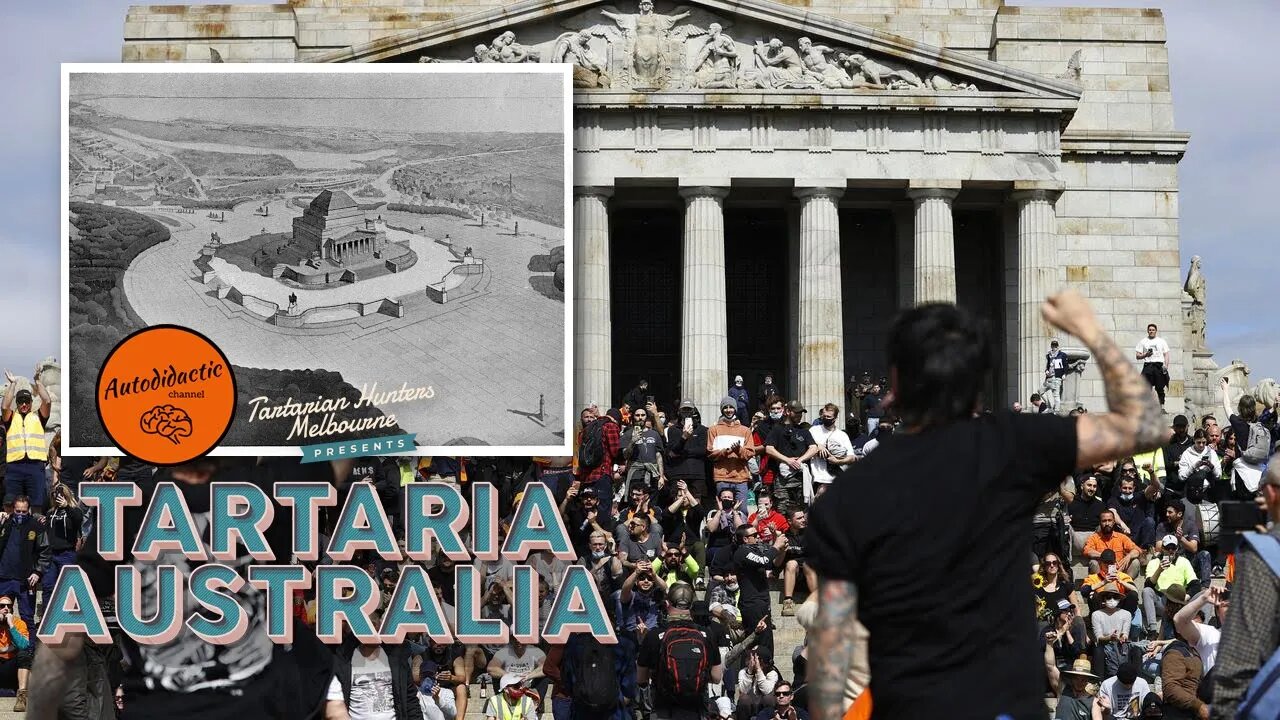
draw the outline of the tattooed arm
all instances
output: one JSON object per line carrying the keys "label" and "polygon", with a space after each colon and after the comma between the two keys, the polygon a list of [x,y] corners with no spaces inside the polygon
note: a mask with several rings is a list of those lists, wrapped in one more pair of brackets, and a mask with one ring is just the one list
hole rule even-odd
{"label": "tattooed arm", "polygon": [[1089,467],[1095,464],[1155,449],[1168,442],[1171,432],[1151,387],[1136,370],[1113,340],[1102,328],[1087,300],[1075,290],[1067,290],[1048,299],[1041,310],[1047,323],[1080,339],[1091,352],[1103,376],[1109,412],[1102,414],[1086,414],[1077,418],[1077,467]]}
{"label": "tattooed arm", "polygon": [[810,678],[809,691],[809,709],[811,720],[840,720],[846,712],[845,689],[854,652],[856,597],[856,587],[851,581],[820,578],[818,590],[819,598],[817,615],[809,632],[809,656],[812,665],[806,676]]}
{"label": "tattooed arm", "polygon": [[72,666],[82,650],[85,636],[74,633],[68,635],[63,643],[56,647],[44,644],[38,647],[30,672],[30,683],[28,689],[29,708],[26,716],[28,720],[56,720],[68,688]]}

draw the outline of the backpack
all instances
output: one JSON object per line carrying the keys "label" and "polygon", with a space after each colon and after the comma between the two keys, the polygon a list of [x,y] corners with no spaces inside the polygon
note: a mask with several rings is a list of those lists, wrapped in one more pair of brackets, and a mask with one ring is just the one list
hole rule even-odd
{"label": "backpack", "polygon": [[1241,455],[1241,459],[1252,465],[1260,465],[1266,462],[1271,454],[1271,436],[1269,430],[1259,423],[1248,423],[1249,431],[1248,443]]}
{"label": "backpack", "polygon": [[680,700],[700,700],[704,695],[710,678],[709,655],[709,645],[706,635],[697,627],[690,625],[677,625],[668,627],[660,637],[661,648],[659,657],[660,667],[657,674],[658,687],[663,693]]}
{"label": "backpack", "polygon": [[593,421],[584,428],[582,439],[578,449],[578,461],[580,470],[593,470],[601,465],[604,460],[604,454],[603,425],[605,421],[602,417]]}
{"label": "backpack", "polygon": [[581,708],[591,715],[610,714],[617,708],[620,686],[615,668],[615,657],[613,649],[604,645],[593,635],[583,635],[583,645],[576,662],[572,667],[572,700],[576,708]]}
{"label": "backpack", "polygon": [[[1277,648],[1258,671],[1237,708],[1236,720],[1273,720],[1280,716],[1280,648]],[[1242,533],[1243,540],[1251,546],[1273,573],[1280,576],[1280,541],[1271,536],[1258,533]]]}

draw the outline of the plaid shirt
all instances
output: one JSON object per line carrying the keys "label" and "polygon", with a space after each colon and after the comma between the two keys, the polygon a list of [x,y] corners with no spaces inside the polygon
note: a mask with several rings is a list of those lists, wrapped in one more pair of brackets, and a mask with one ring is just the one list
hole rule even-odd
{"label": "plaid shirt", "polygon": [[[1210,716],[1215,720],[1228,720],[1235,717],[1237,706],[1261,666],[1280,646],[1280,579],[1251,547],[1242,545],[1236,556],[1236,577],[1230,607],[1227,612],[1214,669],[1214,684]],[[1269,530],[1268,536],[1280,542],[1280,522]]]}
{"label": "plaid shirt", "polygon": [[612,421],[606,421],[602,427],[603,459],[600,465],[590,471],[585,480],[587,484],[606,477],[612,479],[613,467],[620,455],[620,429],[617,423]]}

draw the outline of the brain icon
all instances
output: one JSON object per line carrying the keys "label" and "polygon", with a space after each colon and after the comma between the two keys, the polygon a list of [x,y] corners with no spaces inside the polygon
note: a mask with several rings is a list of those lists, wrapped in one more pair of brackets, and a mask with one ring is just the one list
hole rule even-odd
{"label": "brain icon", "polygon": [[147,411],[141,416],[140,423],[142,431],[149,434],[156,434],[166,438],[175,444],[180,444],[182,438],[192,436],[192,421],[186,410],[168,404],[158,405]]}

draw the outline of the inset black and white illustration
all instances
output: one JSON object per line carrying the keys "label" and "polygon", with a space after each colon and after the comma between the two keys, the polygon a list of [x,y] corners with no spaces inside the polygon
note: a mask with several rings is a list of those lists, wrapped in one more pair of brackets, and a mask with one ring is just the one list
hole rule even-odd
{"label": "inset black and white illustration", "polygon": [[570,248],[569,74],[566,67],[220,65],[172,66],[64,65],[65,246],[64,265],[65,446],[72,451],[111,451],[94,406],[95,384],[104,359],[118,341],[139,328],[168,323],[194,328],[222,349],[233,365],[238,389],[236,420],[220,448],[229,453],[297,454],[297,446],[414,432],[420,455],[481,445],[485,454],[564,454],[568,416]]}

